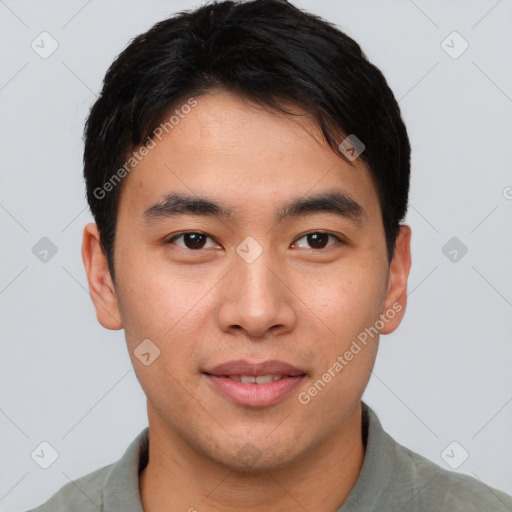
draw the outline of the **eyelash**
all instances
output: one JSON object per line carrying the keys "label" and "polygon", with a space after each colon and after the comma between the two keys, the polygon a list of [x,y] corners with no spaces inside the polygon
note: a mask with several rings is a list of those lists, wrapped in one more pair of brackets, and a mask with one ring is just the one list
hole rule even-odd
{"label": "eyelash", "polygon": [[[328,232],[320,231],[312,231],[302,235],[298,238],[297,238],[295,243],[303,238],[307,237],[309,235],[316,234],[327,235],[335,239],[339,243],[343,244],[346,242],[338,236]],[[173,236],[165,241],[166,244],[171,244],[177,239],[185,235],[190,234],[194,234],[201,235],[205,236],[211,240],[215,240],[207,234],[201,232],[191,231],[189,232],[184,232]],[[200,252],[204,249],[190,249],[186,247],[179,247],[182,249],[192,252]],[[337,244],[333,244],[333,245],[319,249],[312,248],[311,250],[315,251],[319,251],[327,249]]]}

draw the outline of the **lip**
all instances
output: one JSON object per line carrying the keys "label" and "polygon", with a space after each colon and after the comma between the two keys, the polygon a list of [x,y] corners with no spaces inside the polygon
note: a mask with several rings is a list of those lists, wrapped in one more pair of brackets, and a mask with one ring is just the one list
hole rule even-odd
{"label": "lip", "polygon": [[306,375],[301,375],[290,377],[284,377],[280,380],[266,384],[243,384],[232,380],[225,376],[220,376],[205,374],[208,381],[215,390],[235,404],[250,407],[267,407],[276,404],[295,390],[300,384]]}
{"label": "lip", "polygon": [[293,376],[304,375],[306,372],[288,363],[277,360],[269,360],[259,363],[250,363],[245,360],[233,360],[221,364],[203,372],[211,375],[218,376],[236,375],[259,376],[271,374],[278,375],[284,375]]}
{"label": "lip", "polygon": [[[230,361],[217,366],[203,373],[212,388],[233,403],[239,405],[256,408],[266,407],[276,404],[294,391],[300,384],[306,376],[305,372],[290,364],[276,360],[270,360],[255,364],[250,363],[244,360]],[[269,374],[279,375],[283,376],[280,380],[265,384],[244,384],[231,380],[228,375],[260,376]]]}

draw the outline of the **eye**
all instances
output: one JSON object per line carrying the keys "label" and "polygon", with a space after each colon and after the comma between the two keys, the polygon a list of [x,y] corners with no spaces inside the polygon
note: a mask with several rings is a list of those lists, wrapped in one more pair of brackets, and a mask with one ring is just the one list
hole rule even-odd
{"label": "eye", "polygon": [[[329,237],[333,238],[338,242],[343,243],[343,240],[337,236],[329,233],[321,232],[313,232],[302,236],[298,241],[305,239],[310,244],[312,249],[323,249],[327,246]],[[302,247],[298,246],[301,248],[309,248],[307,247]],[[332,245],[328,247],[330,247],[335,244],[330,244]]]}
{"label": "eye", "polygon": [[[206,242],[209,239],[213,241],[213,239],[207,235],[202,233],[196,232],[188,232],[175,235],[166,241],[167,245],[173,243],[177,240],[182,238],[184,245],[176,244],[179,247],[190,250],[199,250],[205,248]],[[214,242],[214,246],[216,245]]]}
{"label": "eye", "polygon": [[[168,244],[175,244],[184,249],[193,251],[208,248],[207,241],[209,240],[214,244],[209,247],[214,248],[218,246],[211,237],[203,233],[197,232],[185,232],[171,237],[165,242]],[[324,232],[314,232],[303,235],[293,244],[301,248],[308,248],[300,245],[300,240],[305,239],[310,246],[311,249],[324,249],[336,244],[336,242],[343,243],[343,241],[339,236]],[[329,245],[329,237],[335,241]],[[182,244],[176,243],[178,239],[182,239]]]}

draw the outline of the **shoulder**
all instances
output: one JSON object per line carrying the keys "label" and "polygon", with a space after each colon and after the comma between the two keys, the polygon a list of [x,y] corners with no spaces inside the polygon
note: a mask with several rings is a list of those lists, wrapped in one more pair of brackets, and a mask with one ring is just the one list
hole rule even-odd
{"label": "shoulder", "polygon": [[62,487],[44,503],[28,512],[96,512],[102,510],[103,498],[102,493],[105,480],[113,464],[110,464],[66,484]]}
{"label": "shoulder", "polygon": [[122,456],[117,462],[107,465],[68,483],[62,487],[47,501],[38,507],[28,512],[97,512],[106,509],[111,510],[113,506],[125,510],[141,507],[137,476],[148,460],[149,436],[149,430],[146,426],[132,441]]}
{"label": "shoulder", "polygon": [[360,476],[347,500],[346,506],[339,512],[357,512],[361,510],[387,512],[481,512],[485,511],[512,512],[512,497],[499,490],[487,485],[478,478],[446,469],[398,442],[384,430],[375,412],[363,401],[362,414],[363,436],[366,441],[366,451]]}
{"label": "shoulder", "polygon": [[398,460],[405,471],[403,485],[398,485],[403,491],[402,497],[407,500],[403,503],[404,511],[438,512],[444,510],[452,512],[489,511],[503,512],[512,511],[512,497],[501,491],[487,485],[476,478],[470,476],[445,469],[417,453],[395,442],[395,449]]}

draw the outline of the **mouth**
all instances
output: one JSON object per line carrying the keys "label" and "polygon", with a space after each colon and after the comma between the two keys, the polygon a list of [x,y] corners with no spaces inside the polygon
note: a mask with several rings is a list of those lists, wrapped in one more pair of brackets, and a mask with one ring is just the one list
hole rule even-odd
{"label": "mouth", "polygon": [[288,375],[262,375],[258,376],[248,375],[218,375],[219,377],[223,377],[231,379],[235,382],[239,382],[243,384],[253,384],[262,385],[277,381],[281,379],[291,377]]}
{"label": "mouth", "polygon": [[285,362],[274,360],[253,364],[243,360],[227,362],[202,372],[210,384],[213,390],[232,403],[248,407],[265,407],[276,404],[292,393],[300,384],[307,375],[305,371]]}

